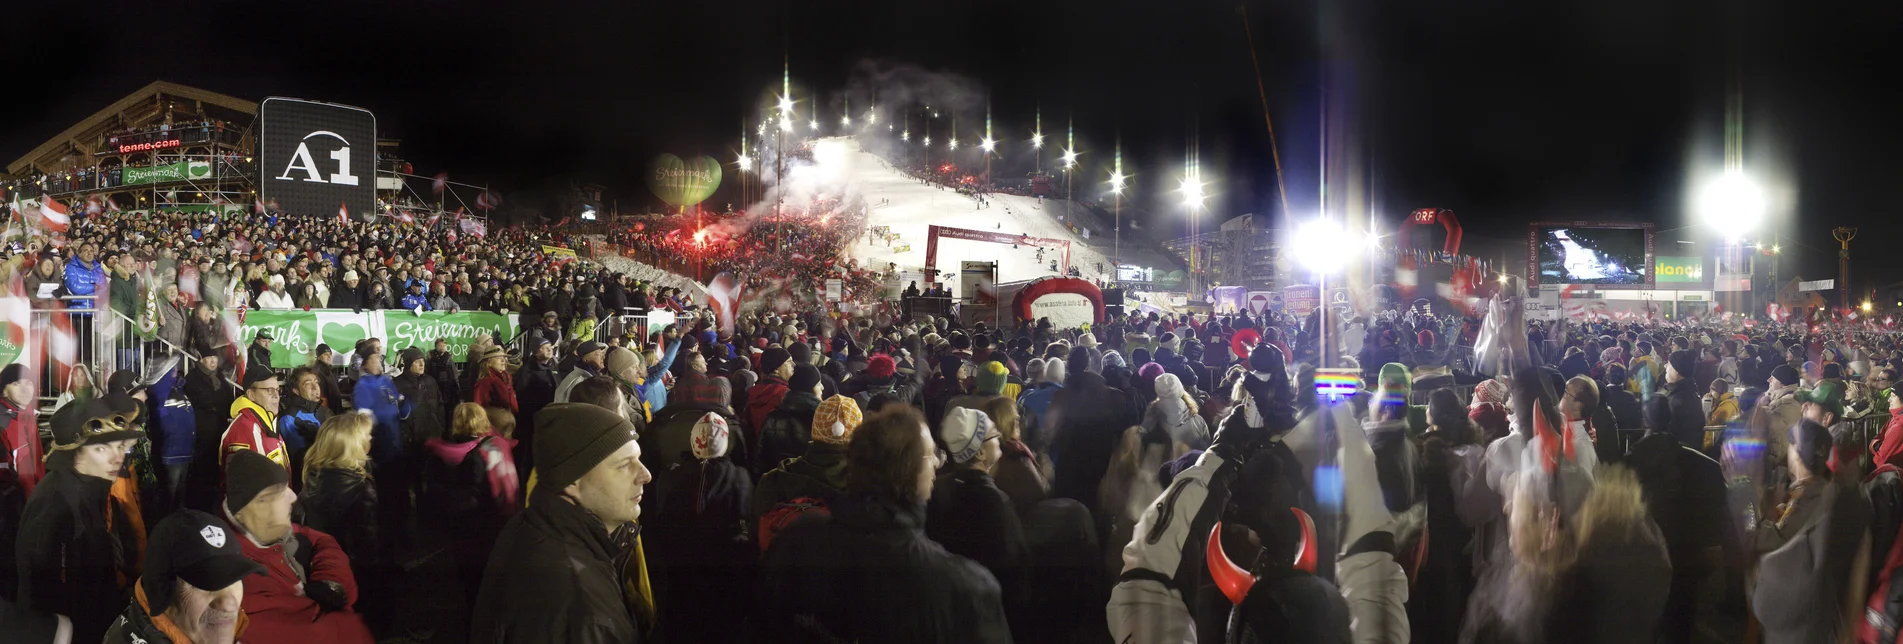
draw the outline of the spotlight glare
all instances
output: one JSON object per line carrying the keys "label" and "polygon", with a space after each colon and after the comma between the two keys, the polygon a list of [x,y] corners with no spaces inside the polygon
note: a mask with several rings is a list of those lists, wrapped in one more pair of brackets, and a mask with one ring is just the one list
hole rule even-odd
{"label": "spotlight glare", "polygon": [[1704,220],[1729,238],[1734,239],[1755,229],[1764,217],[1767,204],[1762,188],[1740,170],[1728,170],[1706,185],[1700,196],[1699,209]]}
{"label": "spotlight glare", "polygon": [[1203,189],[1204,184],[1199,179],[1192,177],[1186,177],[1180,181],[1180,190],[1184,197],[1184,204],[1191,208],[1200,208],[1205,197]]}
{"label": "spotlight glare", "polygon": [[1078,155],[1076,150],[1066,149],[1063,155],[1064,167],[1069,168],[1074,166]]}
{"label": "spotlight glare", "polygon": [[1125,177],[1119,173],[1113,173],[1110,179],[1113,194],[1118,194],[1120,195],[1124,187]]}
{"label": "spotlight glare", "polygon": [[745,154],[740,154],[736,160],[736,164],[742,172],[746,172],[751,167],[752,163],[751,157]]}
{"label": "spotlight glare", "polygon": [[993,151],[995,147],[995,141],[989,137],[982,139],[981,146],[987,153]]}
{"label": "spotlight glare", "polygon": [[1044,136],[1039,132],[1035,132],[1032,138],[1032,141],[1034,149],[1041,149]]}
{"label": "spotlight glare", "polygon": [[1322,218],[1309,221],[1301,225],[1295,233],[1293,250],[1295,259],[1300,266],[1310,271],[1325,274],[1332,274],[1342,269],[1353,254],[1352,236],[1335,220]]}
{"label": "spotlight glare", "polygon": [[778,106],[781,112],[790,112],[793,108],[794,104],[792,99],[788,96],[781,96],[779,99]]}

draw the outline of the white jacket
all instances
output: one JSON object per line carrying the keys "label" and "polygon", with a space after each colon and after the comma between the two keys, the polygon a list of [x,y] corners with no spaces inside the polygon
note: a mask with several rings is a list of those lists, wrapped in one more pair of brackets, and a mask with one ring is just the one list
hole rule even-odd
{"label": "white jacket", "polygon": [[280,293],[270,290],[266,290],[256,297],[257,308],[271,310],[288,310],[296,308],[292,298],[288,292]]}
{"label": "white jacket", "polygon": [[1159,499],[1145,510],[1137,522],[1132,539],[1122,549],[1124,580],[1116,584],[1106,610],[1109,628],[1113,641],[1132,644],[1197,643],[1196,629],[1181,591],[1157,580],[1130,578],[1133,571],[1145,571],[1144,575],[1174,578],[1188,550],[1189,556],[1201,556],[1210,527],[1204,527],[1202,535],[1193,535],[1191,526],[1200,515],[1206,520],[1220,514],[1221,507],[1209,507],[1209,480],[1228,462],[1214,451],[1205,451],[1195,464],[1177,475]]}

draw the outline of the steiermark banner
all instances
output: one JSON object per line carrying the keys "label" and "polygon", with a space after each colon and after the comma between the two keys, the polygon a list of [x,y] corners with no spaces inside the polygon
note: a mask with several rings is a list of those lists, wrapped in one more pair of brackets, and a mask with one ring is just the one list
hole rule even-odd
{"label": "steiermark banner", "polygon": [[186,161],[176,163],[151,166],[136,166],[123,168],[121,184],[126,185],[137,185],[164,182],[206,179],[211,177],[211,167],[209,162],[201,161]]}
{"label": "steiermark banner", "polygon": [[468,348],[480,331],[486,331],[500,343],[514,337],[518,324],[517,316],[483,312],[430,312],[418,314],[405,310],[354,312],[346,310],[256,310],[248,312],[240,332],[241,340],[247,347],[259,331],[268,329],[273,337],[272,367],[291,368],[307,365],[317,344],[326,344],[341,356],[353,350],[357,341],[368,338],[382,338],[387,355],[414,346],[428,352],[439,338],[447,341],[449,350],[457,361],[466,360]]}

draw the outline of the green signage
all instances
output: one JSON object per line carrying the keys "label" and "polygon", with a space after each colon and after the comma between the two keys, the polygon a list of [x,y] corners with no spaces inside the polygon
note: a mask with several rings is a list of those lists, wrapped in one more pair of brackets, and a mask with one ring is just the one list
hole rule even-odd
{"label": "green signage", "polygon": [[654,194],[668,204],[678,207],[697,204],[711,196],[720,185],[722,178],[721,162],[702,155],[686,162],[671,154],[661,154],[652,161],[648,184]]}
{"label": "green signage", "polygon": [[1700,257],[1685,257],[1659,256],[1655,259],[1655,283],[1697,284],[1706,282],[1704,271],[1704,259]]}
{"label": "green signage", "polygon": [[465,360],[468,348],[479,332],[486,331],[499,342],[513,338],[517,327],[517,318],[488,312],[427,312],[419,315],[405,310],[354,312],[343,310],[254,310],[247,313],[239,336],[247,346],[260,330],[269,329],[273,338],[272,367],[291,368],[307,364],[317,344],[326,344],[340,354],[351,352],[357,341],[372,337],[383,339],[386,353],[393,353],[412,346],[429,351],[437,339],[447,340],[449,352],[458,360]]}
{"label": "green signage", "polygon": [[209,162],[199,161],[186,161],[177,163],[152,166],[135,166],[123,168],[121,185],[137,185],[166,182],[206,179],[211,178],[211,167]]}

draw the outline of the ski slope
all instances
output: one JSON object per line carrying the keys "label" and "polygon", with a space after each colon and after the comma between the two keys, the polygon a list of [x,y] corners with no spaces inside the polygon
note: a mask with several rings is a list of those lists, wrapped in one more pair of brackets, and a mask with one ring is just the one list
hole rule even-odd
{"label": "ski slope", "polygon": [[[1088,241],[1073,233],[1057,218],[1065,213],[1065,201],[999,194],[987,195],[989,205],[981,209],[977,199],[939,186],[925,184],[886,164],[879,156],[863,150],[853,138],[835,138],[823,140],[820,144],[844,146],[844,179],[869,203],[868,225],[889,227],[901,237],[888,249],[883,240],[871,244],[864,237],[848,251],[864,265],[879,268],[892,261],[908,274],[920,272],[925,262],[927,227],[933,225],[1071,241],[1070,262],[1088,280],[1113,278],[1114,237],[1108,233]],[[1048,263],[1061,257],[1061,248],[1050,246],[1040,262],[1035,246],[940,239],[937,262],[941,280],[958,296],[957,272],[962,261],[999,261],[999,282],[1010,282],[1059,275]],[[1173,264],[1155,253],[1137,248],[1126,238],[1123,253],[1124,262],[1164,267]],[[1102,263],[1104,273],[1097,273],[1097,264]],[[910,248],[900,253],[899,247],[909,244]]]}

